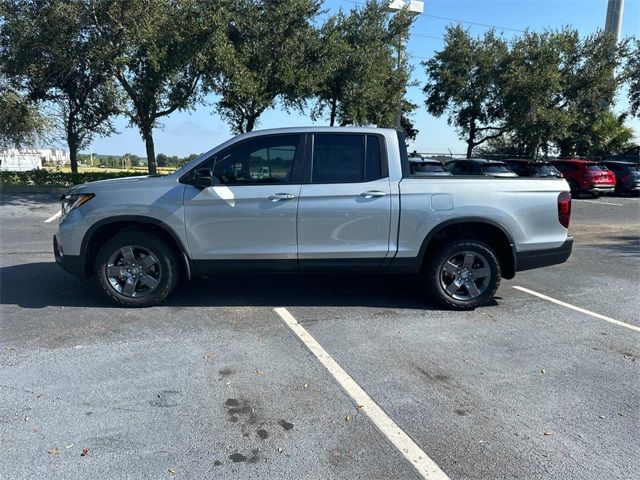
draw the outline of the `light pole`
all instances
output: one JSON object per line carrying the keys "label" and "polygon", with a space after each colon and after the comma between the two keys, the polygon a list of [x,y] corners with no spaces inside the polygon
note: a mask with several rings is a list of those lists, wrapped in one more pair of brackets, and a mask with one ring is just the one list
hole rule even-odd
{"label": "light pole", "polygon": [[622,20],[624,7],[624,0],[609,0],[608,5],[605,24],[605,32],[613,34],[615,35],[616,44],[619,40],[621,31]]}
{"label": "light pole", "polygon": [[[424,2],[417,0],[389,0],[388,9],[395,12],[402,10],[405,10],[416,16],[423,12],[424,8]],[[397,48],[397,73],[399,76],[402,66],[402,56],[403,44],[405,39],[400,35],[398,39]],[[396,120],[396,128],[401,130],[402,108],[402,104],[404,97],[404,92],[400,93],[397,107]]]}

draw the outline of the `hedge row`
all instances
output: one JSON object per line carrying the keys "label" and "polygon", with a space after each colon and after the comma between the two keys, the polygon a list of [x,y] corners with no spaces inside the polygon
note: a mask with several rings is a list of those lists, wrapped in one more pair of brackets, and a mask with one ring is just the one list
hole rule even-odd
{"label": "hedge row", "polygon": [[0,171],[0,185],[5,186],[22,186],[55,187],[68,187],[74,185],[93,181],[141,175],[141,172],[130,171],[114,172],[85,172],[76,174],[68,172],[49,171],[44,169],[20,172],[6,171]]}

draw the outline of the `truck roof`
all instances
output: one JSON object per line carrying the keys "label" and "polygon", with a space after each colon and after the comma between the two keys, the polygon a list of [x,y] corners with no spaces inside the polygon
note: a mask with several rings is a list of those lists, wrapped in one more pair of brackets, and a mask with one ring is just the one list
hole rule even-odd
{"label": "truck roof", "polygon": [[328,133],[372,133],[395,132],[395,129],[391,128],[383,128],[372,126],[300,126],[296,127],[288,127],[256,130],[239,135],[242,137],[250,137],[255,135],[274,134],[299,133],[311,133],[315,132]]}

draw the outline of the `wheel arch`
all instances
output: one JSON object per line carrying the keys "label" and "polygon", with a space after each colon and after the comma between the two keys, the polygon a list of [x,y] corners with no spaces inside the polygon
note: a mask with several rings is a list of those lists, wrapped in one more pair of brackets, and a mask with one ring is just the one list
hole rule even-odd
{"label": "wheel arch", "polygon": [[110,217],[97,222],[88,229],[83,238],[81,245],[81,256],[84,260],[85,273],[88,278],[93,275],[93,266],[100,246],[110,238],[123,231],[132,230],[140,230],[156,234],[167,242],[176,255],[178,263],[183,266],[183,276],[189,281],[191,274],[190,261],[184,243],[171,227],[165,223],[152,217],[132,215]]}
{"label": "wheel arch", "polygon": [[478,217],[461,217],[443,222],[432,229],[423,241],[419,253],[420,264],[424,267],[428,250],[436,248],[452,238],[473,238],[487,242],[496,251],[501,267],[501,277],[508,279],[514,278],[516,271],[516,260],[515,243],[508,229],[500,223],[489,219]]}

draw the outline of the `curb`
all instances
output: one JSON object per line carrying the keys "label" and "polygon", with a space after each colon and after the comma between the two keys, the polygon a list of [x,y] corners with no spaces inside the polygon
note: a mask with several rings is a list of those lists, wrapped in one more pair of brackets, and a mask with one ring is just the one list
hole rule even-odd
{"label": "curb", "polygon": [[0,186],[0,195],[25,194],[48,194],[59,195],[67,192],[71,187],[57,187],[35,186],[31,187],[27,186]]}

